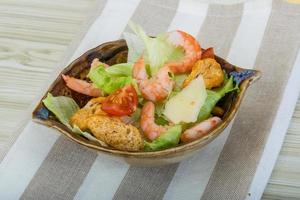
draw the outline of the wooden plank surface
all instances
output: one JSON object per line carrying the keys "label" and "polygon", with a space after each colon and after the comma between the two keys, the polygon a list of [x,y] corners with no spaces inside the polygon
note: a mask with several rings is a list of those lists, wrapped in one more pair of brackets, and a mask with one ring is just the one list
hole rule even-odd
{"label": "wooden plank surface", "polygon": [[[94,6],[95,0],[0,0],[0,120],[0,150],[5,149],[11,136],[22,120],[22,115],[29,106],[31,102],[40,90],[41,85],[43,85],[60,59],[67,47],[82,25],[92,7]],[[288,198],[300,199],[300,99],[299,99],[279,157],[270,180],[263,197],[265,199],[284,199]]]}

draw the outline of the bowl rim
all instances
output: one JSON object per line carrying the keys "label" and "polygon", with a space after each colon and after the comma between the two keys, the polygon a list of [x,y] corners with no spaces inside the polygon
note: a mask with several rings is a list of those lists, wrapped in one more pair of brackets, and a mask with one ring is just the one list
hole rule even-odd
{"label": "bowl rim", "polygon": [[[234,117],[237,112],[244,97],[246,91],[249,86],[261,77],[261,72],[257,70],[238,67],[233,65],[235,69],[242,70],[250,70],[254,72],[253,75],[243,81],[240,85],[240,90],[238,94],[234,104],[230,107],[229,113],[216,128],[215,128],[207,135],[194,141],[177,146],[161,150],[155,151],[124,151],[105,147],[86,142],[82,140],[81,136],[78,138],[74,136],[71,130],[67,129],[67,127],[61,123],[57,121],[51,119],[43,120],[36,117],[34,113],[35,113],[42,101],[46,96],[48,92],[52,90],[59,80],[62,74],[67,71],[71,69],[75,64],[79,62],[82,57],[87,56],[94,52],[103,46],[112,44],[117,43],[126,44],[124,39],[121,39],[101,44],[87,51],[67,65],[59,74],[55,80],[48,89],[45,94],[38,103],[32,113],[32,120],[37,123],[45,125],[51,128],[57,129],[59,131],[68,138],[83,146],[91,148],[98,151],[123,157],[149,158],[153,157],[170,155],[177,152],[193,151],[198,147],[202,147],[209,143],[222,133],[224,129],[228,126]],[[222,59],[227,62],[226,60],[220,57],[215,56]],[[60,127],[58,124],[62,125],[64,128]]]}

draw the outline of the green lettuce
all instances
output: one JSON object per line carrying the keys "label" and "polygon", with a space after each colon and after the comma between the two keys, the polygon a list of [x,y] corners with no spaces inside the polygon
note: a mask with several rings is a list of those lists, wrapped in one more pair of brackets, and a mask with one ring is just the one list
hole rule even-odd
{"label": "green lettuce", "polygon": [[69,123],[70,118],[72,117],[77,110],[79,110],[79,106],[77,104],[72,98],[63,96],[55,97],[50,93],[48,93],[46,98],[43,101],[44,104],[47,108],[49,110],[58,118],[60,122],[67,126],[68,128],[72,129],[72,128]]}
{"label": "green lettuce", "polygon": [[148,151],[152,151],[164,149],[176,146],[179,143],[182,130],[182,129],[181,125],[175,125],[167,130],[167,131],[151,142],[149,142],[145,141],[144,146],[145,150]]}
{"label": "green lettuce", "polygon": [[128,84],[132,83],[132,79],[133,80],[131,75],[132,65],[128,64],[119,64],[106,68],[101,65],[98,67],[91,69],[88,75],[88,76],[92,81],[95,86],[96,87],[101,89],[104,93],[109,94],[113,93],[114,92],[118,89],[123,87]]}
{"label": "green lettuce", "polygon": [[128,62],[134,62],[139,57],[143,54],[147,63],[150,65],[151,75],[155,75],[160,67],[162,66],[168,61],[181,59],[185,55],[182,49],[174,46],[168,41],[166,33],[160,34],[155,37],[149,37],[142,28],[138,25],[130,21],[129,25],[132,30],[136,35],[137,37],[129,33],[124,34],[128,47],[129,51],[128,56]]}
{"label": "green lettuce", "polygon": [[73,132],[83,136],[92,141],[98,142],[99,144],[103,146],[107,146],[105,143],[99,140],[93,136],[89,133],[81,130],[76,126],[72,127],[69,122],[72,116],[80,109],[76,102],[71,98],[69,97],[61,96],[55,97],[50,93],[48,93],[46,98],[43,101],[43,102],[47,109],[51,111],[58,119],[58,120],[66,126]]}
{"label": "green lettuce", "polygon": [[160,125],[168,125],[169,123],[169,121],[163,116],[155,116],[155,124]]}
{"label": "green lettuce", "polygon": [[127,62],[130,63],[134,63],[142,54],[145,48],[143,41],[136,35],[132,33],[126,32],[124,33],[123,34],[124,38],[126,41],[128,49]]}
{"label": "green lettuce", "polygon": [[118,63],[120,64],[116,64],[111,66],[107,68],[106,69],[107,73],[108,73],[112,76],[132,76],[132,74],[133,64],[129,63]]}
{"label": "green lettuce", "polygon": [[233,79],[232,75],[229,79],[225,79],[223,86],[215,90],[207,90],[207,97],[204,104],[201,108],[197,118],[197,122],[200,122],[207,119],[210,115],[213,109],[219,100],[223,97],[228,93],[239,88],[236,86],[234,86]]}

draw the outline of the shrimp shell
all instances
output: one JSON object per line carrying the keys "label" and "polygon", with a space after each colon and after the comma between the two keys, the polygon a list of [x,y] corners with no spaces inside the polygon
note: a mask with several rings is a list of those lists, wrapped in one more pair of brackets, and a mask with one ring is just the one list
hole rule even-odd
{"label": "shrimp shell", "polygon": [[155,106],[153,102],[149,101],[144,104],[144,105],[141,112],[141,116],[140,121],[141,127],[144,133],[148,139],[153,140],[167,130],[166,127],[155,124],[154,117]]}
{"label": "shrimp shell", "polygon": [[143,97],[148,100],[155,102],[160,101],[164,99],[168,96],[172,89],[174,85],[174,82],[170,77],[171,70],[167,66],[160,68],[156,75],[148,80],[147,72],[146,72],[144,59],[141,57],[140,59],[135,62],[133,70],[133,77],[138,80],[137,81]]}
{"label": "shrimp shell", "polygon": [[212,117],[210,118],[197,124],[191,128],[184,131],[184,132],[181,136],[181,141],[185,143],[194,141],[205,136],[206,135],[222,121],[221,118],[217,117]]}
{"label": "shrimp shell", "polygon": [[185,32],[178,30],[177,31],[169,32],[168,36],[169,42],[176,46],[184,49],[185,54],[184,58],[178,61],[173,61],[169,62],[164,66],[168,66],[174,74],[178,74],[185,73],[191,71],[192,67],[195,62],[201,58],[201,47],[195,38],[189,34]]}
{"label": "shrimp shell", "polygon": [[92,84],[87,82],[83,80],[74,78],[67,75],[62,74],[62,77],[66,83],[67,87],[74,91],[78,92],[79,93],[94,97],[98,97],[102,95],[102,93],[100,89],[99,88],[95,88]]}

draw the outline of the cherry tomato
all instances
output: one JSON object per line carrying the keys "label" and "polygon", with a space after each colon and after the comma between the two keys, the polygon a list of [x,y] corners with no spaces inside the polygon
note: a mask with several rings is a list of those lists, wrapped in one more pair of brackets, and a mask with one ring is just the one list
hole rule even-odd
{"label": "cherry tomato", "polygon": [[137,93],[135,89],[132,85],[126,85],[108,96],[104,101],[102,104],[102,110],[107,113],[116,116],[122,116],[131,114],[136,110],[138,103],[138,98]]}

